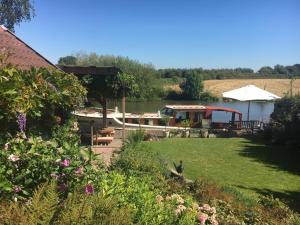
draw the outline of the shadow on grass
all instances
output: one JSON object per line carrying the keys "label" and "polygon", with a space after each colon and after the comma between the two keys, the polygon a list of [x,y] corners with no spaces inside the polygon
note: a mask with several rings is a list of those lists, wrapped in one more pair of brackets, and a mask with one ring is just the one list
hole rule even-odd
{"label": "shadow on grass", "polygon": [[261,162],[270,167],[275,169],[282,170],[286,171],[293,174],[300,175],[300,151],[293,149],[290,147],[275,145],[271,145],[267,144],[264,140],[256,138],[248,138],[245,144],[245,147],[238,153],[242,156],[251,158],[256,161]]}
{"label": "shadow on grass", "polygon": [[237,185],[236,187],[253,191],[261,195],[268,196],[272,195],[273,197],[278,198],[286,204],[293,210],[299,213],[300,213],[300,190],[298,191],[292,191],[280,192],[269,189],[265,189],[253,188],[246,187],[241,185]]}

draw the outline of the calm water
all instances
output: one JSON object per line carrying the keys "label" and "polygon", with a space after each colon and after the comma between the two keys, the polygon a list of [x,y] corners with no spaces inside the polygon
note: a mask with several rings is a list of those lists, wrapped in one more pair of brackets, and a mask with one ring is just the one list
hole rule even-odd
{"label": "calm water", "polygon": [[[202,103],[199,101],[181,101],[165,100],[160,101],[154,101],[132,102],[126,102],[126,112],[155,112],[159,110],[168,104],[197,104],[208,105],[221,106],[233,108],[238,110],[243,113],[243,120],[247,119],[248,102],[222,102],[206,103]],[[250,109],[250,120],[258,120],[266,122],[269,120],[270,116],[274,109],[274,102],[251,102]],[[219,112],[213,112],[213,121],[218,122],[225,122],[229,121],[231,117],[231,113]],[[119,111],[121,111],[121,103],[118,103]],[[112,104],[109,104],[109,107],[112,108]]]}

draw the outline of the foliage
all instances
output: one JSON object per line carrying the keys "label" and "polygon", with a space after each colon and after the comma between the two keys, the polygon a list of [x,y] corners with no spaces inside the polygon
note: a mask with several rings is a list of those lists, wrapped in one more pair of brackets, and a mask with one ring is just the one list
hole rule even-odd
{"label": "foliage", "polygon": [[186,76],[186,79],[180,86],[183,92],[182,95],[187,99],[196,100],[200,99],[201,93],[203,90],[203,86],[201,78],[197,73],[191,73]]}
{"label": "foliage", "polygon": [[0,3],[0,24],[4,24],[6,27],[12,31],[14,31],[14,26],[19,24],[23,21],[29,21],[35,16],[35,12],[33,4],[33,1],[29,0],[1,0]]}
{"label": "foliage", "polygon": [[[246,205],[230,193],[225,193],[224,189],[206,180],[198,179],[196,183],[184,184],[172,179],[173,186],[169,186],[170,184],[168,176],[162,176],[160,181],[156,178],[162,173],[164,165],[160,164],[159,156],[144,149],[144,144],[140,143],[133,149],[125,148],[120,157],[108,173],[101,173],[98,179],[93,179],[92,191],[87,191],[85,183],[78,184],[69,195],[60,198],[56,192],[57,188],[54,182],[39,187],[32,199],[25,204],[18,202],[4,203],[0,204],[0,223],[7,223],[13,220],[18,224],[24,223],[29,224],[153,224],[216,224],[236,224],[257,225],[262,224],[277,225],[281,224],[296,225],[299,221],[299,216],[291,211],[281,202],[272,198],[263,198],[258,202],[250,206]],[[174,189],[174,184],[180,187]],[[173,193],[177,190],[181,193]]]}
{"label": "foliage", "polygon": [[123,148],[128,149],[132,149],[134,148],[145,139],[145,131],[143,129],[139,129],[131,133],[130,134],[126,139],[125,146],[124,144]]}
{"label": "foliage", "polygon": [[276,101],[274,105],[274,111],[271,115],[271,119],[272,119],[271,123],[265,132],[265,137],[270,138],[274,142],[282,144],[287,144],[291,146],[300,146],[300,106],[300,95],[290,97],[285,97]]}
{"label": "foliage", "polygon": [[196,73],[200,75],[203,80],[220,79],[229,79],[262,78],[287,78],[300,76],[300,64],[293,64],[295,65],[288,66],[276,65],[273,67],[265,66],[261,68],[255,73],[252,69],[246,68],[224,69],[204,69],[200,68],[184,69],[173,69],[171,68],[167,69],[163,69],[157,70],[161,78],[166,79],[173,79],[174,81],[179,80],[186,77],[189,73]]}
{"label": "foliage", "polygon": [[22,225],[49,224],[92,224],[115,225],[130,224],[131,220],[131,211],[126,207],[119,207],[114,199],[115,198],[104,198],[100,193],[96,195],[87,195],[78,190],[63,200],[60,200],[57,194],[57,187],[54,181],[50,183],[41,185],[35,192],[32,199],[26,204],[18,203],[10,203],[10,205],[4,204],[0,205],[0,210],[1,214],[0,219],[0,224],[18,224]]}
{"label": "foliage", "polygon": [[118,73],[117,76],[111,77],[113,76],[108,77],[106,81],[106,82],[110,87],[112,90],[114,98],[119,98],[123,96],[123,95],[128,96],[134,96],[139,90],[138,84],[137,84],[134,76],[126,73]]}
{"label": "foliage", "polygon": [[76,65],[77,63],[77,58],[74,56],[66,56],[64,57],[60,57],[58,61],[58,64],[61,65]]}
{"label": "foliage", "polygon": [[135,60],[132,60],[127,57],[107,55],[98,55],[95,53],[87,54],[79,53],[74,56],[77,58],[77,65],[88,66],[115,66],[120,69],[123,73],[133,75],[135,82],[138,86],[137,90],[132,97],[143,99],[149,99],[157,97],[156,95],[157,91],[161,89],[158,79],[159,77],[153,65],[149,64],[143,64]]}
{"label": "foliage", "polygon": [[86,92],[76,77],[57,70],[36,69],[32,68],[30,71],[20,70],[10,67],[0,69],[0,120],[1,126],[0,131],[2,134],[7,131],[14,132],[17,130],[17,125],[16,121],[19,114],[22,113],[26,115],[28,129],[49,130],[57,121],[57,117],[60,117],[61,122],[69,117],[72,110],[83,102],[83,97],[85,96]]}
{"label": "foliage", "polygon": [[87,150],[80,148],[78,136],[74,127],[67,123],[63,126],[55,127],[52,134],[52,138],[48,139],[33,135],[25,138],[21,135],[8,139],[6,144],[2,143],[4,147],[0,153],[0,184],[1,188],[0,193],[2,197],[9,199],[26,199],[32,195],[32,191],[51,177],[57,180],[59,187],[63,194],[73,190],[74,186],[78,183],[87,183],[93,180],[97,180],[96,174],[99,173],[91,164],[89,160],[91,160],[88,155]]}
{"label": "foliage", "polygon": [[10,203],[9,205],[4,203],[0,204],[0,224],[16,224],[23,225],[46,224],[50,224],[53,217],[58,206],[59,201],[59,197],[56,189],[56,185],[53,181],[52,183],[39,185],[37,190],[35,190],[32,199],[28,200],[27,204],[19,202]]}
{"label": "foliage", "polygon": [[133,95],[138,89],[138,85],[136,84],[134,76],[129,74],[123,73],[118,72],[116,76],[94,76],[92,77],[89,75],[84,76],[83,79],[88,90],[88,97],[96,99],[102,105],[103,109],[103,126],[106,127],[107,107],[107,99],[115,99],[119,98],[124,95]]}
{"label": "foliage", "polygon": [[35,15],[35,11],[33,5],[33,1],[29,0],[1,0],[0,3],[0,24],[4,24],[9,30],[14,31],[14,29],[15,25],[19,25],[22,21],[30,21]]}
{"label": "foliage", "polygon": [[144,151],[144,145],[139,145],[132,149],[125,149],[121,154],[117,160],[113,162],[112,169],[116,170],[129,175],[135,174],[141,176],[150,177],[154,186],[160,187],[162,188],[166,186],[166,183],[164,178],[168,173],[168,171],[164,159],[155,154]]}

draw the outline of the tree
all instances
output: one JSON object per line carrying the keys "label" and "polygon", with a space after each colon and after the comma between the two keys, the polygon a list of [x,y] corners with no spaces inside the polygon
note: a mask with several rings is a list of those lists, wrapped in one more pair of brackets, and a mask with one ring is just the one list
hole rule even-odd
{"label": "tree", "polygon": [[284,67],[285,66],[279,65],[278,64],[274,66],[274,73],[277,74],[283,74],[284,75],[288,74],[288,70]]}
{"label": "tree", "polygon": [[138,91],[132,97],[143,99],[151,99],[157,97],[157,93],[159,93],[162,83],[158,81],[159,77],[157,72],[152,64],[143,64],[136,60],[132,60],[127,57],[108,55],[99,55],[95,53],[86,54],[82,53],[79,53],[75,55],[77,59],[77,65],[84,66],[114,66],[120,69],[124,73],[132,75],[135,79],[136,83],[139,87]]}
{"label": "tree", "polygon": [[124,94],[128,96],[134,95],[138,90],[138,86],[136,83],[134,76],[126,73],[119,73],[115,76],[96,76],[92,77],[88,75],[83,78],[86,84],[88,91],[88,97],[97,99],[102,106],[103,110],[103,127],[107,127],[106,117],[107,119],[107,99],[114,99],[122,97]]}
{"label": "tree", "polygon": [[183,96],[187,99],[195,100],[200,99],[201,93],[203,91],[203,87],[202,80],[199,74],[192,72],[193,73],[189,73],[186,75],[186,79],[180,86],[183,92]]}
{"label": "tree", "polygon": [[64,57],[60,57],[58,61],[58,64],[61,65],[76,65],[77,63],[77,58],[74,56],[66,56]]}
{"label": "tree", "polygon": [[264,75],[269,75],[273,74],[273,69],[272,68],[268,66],[265,66],[261,68],[258,72],[259,74]]}
{"label": "tree", "polygon": [[14,27],[19,24],[23,21],[30,21],[35,15],[35,11],[33,6],[33,2],[30,0],[0,0],[0,24],[4,24],[9,30],[14,31]]}
{"label": "tree", "polygon": [[300,114],[299,116],[300,108],[300,95],[289,97],[287,96],[281,99],[275,101],[274,107],[274,111],[271,115],[272,120],[270,125],[272,125],[271,130],[272,137],[276,142],[281,143],[288,143],[292,146],[296,147],[292,149],[298,150],[300,145]]}

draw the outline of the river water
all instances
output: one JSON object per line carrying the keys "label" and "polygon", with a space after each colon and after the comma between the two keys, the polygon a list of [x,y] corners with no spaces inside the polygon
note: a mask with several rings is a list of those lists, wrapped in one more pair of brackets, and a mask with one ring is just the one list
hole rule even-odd
{"label": "river water", "polygon": [[[243,115],[243,120],[247,119],[248,102],[238,102],[240,101],[227,102],[202,103],[199,101],[184,101],[164,100],[159,101],[146,101],[130,102],[126,102],[126,112],[156,112],[168,104],[182,104],[186,105],[190,104],[207,105],[221,106],[228,107],[241,111]],[[274,111],[274,102],[258,102],[252,101],[250,105],[250,120],[259,120],[264,122],[268,122],[270,118],[270,114]],[[221,112],[214,112],[212,120],[215,122],[228,122],[231,118],[231,113]],[[119,101],[118,106],[120,112],[121,110],[121,104]],[[112,108],[112,104],[110,102],[109,107]]]}

